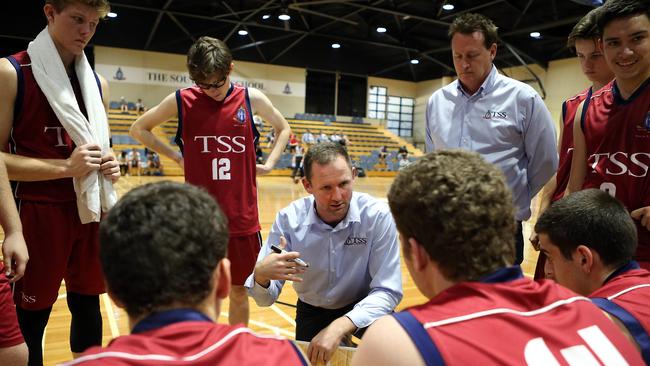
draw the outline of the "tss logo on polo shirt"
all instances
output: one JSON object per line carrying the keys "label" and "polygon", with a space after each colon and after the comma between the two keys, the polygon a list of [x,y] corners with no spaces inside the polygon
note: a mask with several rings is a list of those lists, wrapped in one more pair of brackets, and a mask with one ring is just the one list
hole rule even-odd
{"label": "tss logo on polo shirt", "polygon": [[367,245],[367,238],[352,237],[348,237],[345,242],[344,245],[349,246],[363,245]]}

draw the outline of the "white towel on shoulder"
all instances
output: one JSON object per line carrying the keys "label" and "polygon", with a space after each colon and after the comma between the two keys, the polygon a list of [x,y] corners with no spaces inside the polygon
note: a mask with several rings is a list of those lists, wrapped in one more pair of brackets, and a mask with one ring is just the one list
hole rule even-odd
{"label": "white towel on shoulder", "polygon": [[[83,51],[75,60],[75,71],[81,87],[82,95],[88,118],[81,112],[71,84],[60,56],[46,27],[29,45],[27,51],[31,60],[31,65],[34,77],[39,86],[59,120],[75,144],[79,146],[90,143],[97,143],[101,148],[103,157],[109,150],[109,129],[105,110],[95,76]],[[99,222],[102,210],[107,211],[117,202],[117,194],[110,180],[106,179],[98,170],[80,178],[73,178],[74,187],[77,197],[77,204],[80,218],[82,223]]]}

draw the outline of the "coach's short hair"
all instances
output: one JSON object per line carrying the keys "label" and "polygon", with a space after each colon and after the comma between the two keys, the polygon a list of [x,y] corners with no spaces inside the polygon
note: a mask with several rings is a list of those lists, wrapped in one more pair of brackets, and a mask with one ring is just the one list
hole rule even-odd
{"label": "coach's short hair", "polygon": [[612,20],[645,14],[649,21],[650,19],[650,1],[646,0],[607,0],[600,8],[597,21],[599,32],[602,36],[604,33],[604,29]]}
{"label": "coach's short hair", "polygon": [[314,162],[320,165],[324,165],[329,163],[341,156],[345,159],[349,167],[352,168],[352,163],[346,148],[341,144],[337,142],[325,141],[311,146],[304,157],[303,164],[306,179],[311,182],[312,172],[312,167]]}
{"label": "coach's short hair", "polygon": [[[475,280],[498,269],[513,263],[515,252],[515,212],[510,191],[500,170],[495,166],[488,163],[477,153],[458,150],[443,150],[428,154],[400,171],[390,188],[388,195],[389,204],[398,229],[404,240],[414,238],[426,251],[431,259],[439,265],[444,276],[453,281]],[[408,245],[403,249],[408,253]]]}
{"label": "coach's short hair", "polygon": [[190,48],[187,55],[187,61],[186,65],[191,79],[196,82],[203,82],[214,74],[219,73],[221,77],[225,77],[230,71],[230,66],[233,60],[233,57],[227,45],[221,40],[207,36],[203,36],[198,39]]}
{"label": "coach's short hair", "polygon": [[571,259],[574,252],[579,245],[585,245],[598,253],[602,261],[606,266],[617,267],[633,259],[637,245],[637,231],[629,213],[621,202],[607,193],[597,189],[588,189],[574,193],[555,202],[540,216],[535,226],[535,232],[547,235],[552,244],[556,245],[566,259]]}
{"label": "coach's short hair", "polygon": [[597,41],[600,37],[600,33],[597,24],[597,19],[601,8],[595,8],[588,13],[577,22],[570,33],[567,39],[567,47],[575,53],[575,44],[577,39],[588,40],[592,40]]}
{"label": "coach's short hair", "polygon": [[44,3],[53,5],[57,12],[61,12],[69,5],[75,3],[86,5],[95,9],[99,14],[99,18],[104,18],[110,11],[110,6],[108,0],[46,0]]}
{"label": "coach's short hair", "polygon": [[467,35],[470,35],[475,32],[481,32],[484,36],[484,44],[486,48],[490,48],[492,44],[496,44],[498,41],[497,27],[490,19],[480,14],[472,13],[467,13],[458,16],[454,19],[448,30],[448,36],[451,40],[454,34],[459,33]]}
{"label": "coach's short hair", "polygon": [[191,185],[166,181],[149,184],[133,189],[121,198],[100,224],[100,257],[108,287],[112,295],[124,305],[128,314],[137,317],[177,303],[192,308],[205,300],[215,285],[212,280],[215,269],[226,255],[228,239],[227,220],[213,198],[206,191]]}

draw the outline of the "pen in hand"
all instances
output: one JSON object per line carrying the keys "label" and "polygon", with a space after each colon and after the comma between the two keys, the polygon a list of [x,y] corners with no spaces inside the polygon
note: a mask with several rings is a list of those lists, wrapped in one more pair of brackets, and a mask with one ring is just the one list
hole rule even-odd
{"label": "pen in hand", "polygon": [[[296,259],[290,259],[290,261],[292,261],[299,265],[300,266],[305,267],[309,267],[309,264],[299,258],[294,258]],[[275,245],[271,245],[271,249],[277,254],[286,253],[286,251],[282,249]]]}

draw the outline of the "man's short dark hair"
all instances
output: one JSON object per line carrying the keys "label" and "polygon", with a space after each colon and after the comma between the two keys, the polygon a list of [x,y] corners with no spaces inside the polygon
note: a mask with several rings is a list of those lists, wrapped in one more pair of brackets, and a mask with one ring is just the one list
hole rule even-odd
{"label": "man's short dark hair", "polygon": [[108,0],[46,0],[45,3],[48,4],[52,4],[56,10],[59,13],[65,9],[69,5],[75,3],[86,5],[95,9],[99,14],[99,18],[103,18],[107,15],[110,10],[110,5]]}
{"label": "man's short dark hair", "polygon": [[597,41],[600,37],[600,33],[597,26],[597,20],[600,12],[600,8],[595,8],[588,13],[577,22],[570,33],[567,39],[567,48],[568,48],[575,52],[575,44],[577,39],[586,40],[590,40]]}
{"label": "man's short dark hair", "polygon": [[459,33],[466,35],[470,35],[476,31],[481,32],[484,36],[484,44],[486,48],[490,48],[492,44],[496,44],[498,40],[497,29],[496,25],[488,18],[480,14],[472,13],[468,13],[457,16],[454,20],[448,30],[448,35],[451,40],[454,34]]}
{"label": "man's short dark hair", "polygon": [[556,245],[566,259],[571,259],[574,252],[579,245],[585,245],[598,253],[603,263],[608,266],[617,267],[632,259],[635,253],[637,245],[637,231],[635,225],[623,204],[607,193],[597,189],[588,189],[574,193],[555,202],[541,215],[535,226],[535,232],[547,235],[552,244]]}
{"label": "man's short dark hair", "polygon": [[233,57],[227,45],[221,40],[207,36],[203,36],[198,39],[190,48],[188,52],[186,65],[191,79],[196,82],[204,82],[217,72],[221,77],[225,77],[230,71],[230,66],[233,60]]}
{"label": "man's short dark hair", "polygon": [[124,305],[128,314],[136,317],[177,304],[192,308],[201,303],[210,293],[214,285],[212,280],[214,271],[226,254],[228,239],[227,220],[213,198],[206,191],[191,185],[166,181],[142,186],[134,189],[122,197],[100,224],[100,257],[108,287],[112,295]]}
{"label": "man's short dark hair", "polygon": [[324,141],[311,146],[308,151],[304,156],[303,165],[305,176],[308,181],[311,181],[312,173],[312,167],[314,162],[320,165],[324,165],[336,160],[339,156],[343,157],[352,169],[352,163],[346,148],[338,142]]}
{"label": "man's short dark hair", "polygon": [[487,162],[477,153],[458,150],[442,150],[426,155],[400,171],[390,188],[388,195],[389,204],[398,229],[404,240],[414,238],[426,251],[431,259],[438,264],[446,278],[454,281],[477,280],[481,277],[513,263],[515,252],[515,212],[510,191],[500,170]]}
{"label": "man's short dark hair", "polygon": [[597,22],[599,33],[604,35],[604,28],[612,21],[621,18],[625,18],[645,14],[650,21],[650,0],[607,0],[604,5],[600,7]]}

